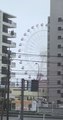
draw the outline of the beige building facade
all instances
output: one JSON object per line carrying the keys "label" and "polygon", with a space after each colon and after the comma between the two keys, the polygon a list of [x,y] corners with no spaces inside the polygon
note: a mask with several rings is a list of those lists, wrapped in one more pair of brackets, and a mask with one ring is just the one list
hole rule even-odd
{"label": "beige building facade", "polygon": [[[10,100],[12,101],[11,104],[11,109],[20,110],[21,108],[21,88],[17,87],[13,87],[13,89],[11,86],[10,91]],[[27,90],[25,91],[24,92],[24,110],[26,111],[30,109],[32,104],[33,99],[34,100],[37,100],[37,92],[32,92]]]}

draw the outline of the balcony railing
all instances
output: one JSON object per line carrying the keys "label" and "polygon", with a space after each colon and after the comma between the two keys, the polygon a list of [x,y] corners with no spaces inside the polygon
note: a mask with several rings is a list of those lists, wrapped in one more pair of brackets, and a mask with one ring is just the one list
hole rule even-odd
{"label": "balcony railing", "polygon": [[4,22],[9,24],[14,27],[16,27],[16,23],[11,20],[7,19],[4,18],[3,21]]}
{"label": "balcony railing", "polygon": [[9,31],[9,35],[12,37],[16,37],[16,33],[13,31]]}
{"label": "balcony railing", "polygon": [[6,46],[2,46],[2,53],[7,53],[8,51],[7,52],[7,47]]}
{"label": "balcony railing", "polygon": [[16,47],[16,43],[15,42],[11,42],[10,46],[11,48],[15,48]]}
{"label": "balcony railing", "polygon": [[15,25],[16,25],[16,23],[10,20],[8,20],[8,23]]}
{"label": "balcony railing", "polygon": [[11,41],[6,39],[3,39],[2,42],[4,43],[11,44]]}
{"label": "balcony railing", "polygon": [[8,64],[8,57],[6,56],[2,56],[2,63],[4,64]]}
{"label": "balcony railing", "polygon": [[16,37],[16,33],[14,31],[10,31],[7,33],[3,31],[3,35],[8,37],[11,38],[15,38]]}
{"label": "balcony railing", "polygon": [[7,68],[6,67],[2,67],[1,73],[3,74],[7,74],[8,72]]}
{"label": "balcony railing", "polygon": [[15,58],[16,57],[16,53],[14,52],[11,53],[11,58]]}

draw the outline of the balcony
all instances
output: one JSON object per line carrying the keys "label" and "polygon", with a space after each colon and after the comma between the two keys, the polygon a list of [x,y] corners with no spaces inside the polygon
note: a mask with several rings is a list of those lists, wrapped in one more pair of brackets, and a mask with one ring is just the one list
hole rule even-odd
{"label": "balcony", "polygon": [[16,38],[16,33],[13,31],[9,31],[8,33],[3,31],[3,35],[8,37],[9,38]]}
{"label": "balcony", "polygon": [[14,52],[11,53],[11,58],[16,58],[16,53]]}
{"label": "balcony", "polygon": [[8,64],[8,57],[4,56],[2,56],[2,63],[4,64]]}
{"label": "balcony", "polygon": [[2,46],[2,53],[6,53],[7,55],[8,51],[6,46]]}
{"label": "balcony", "polygon": [[16,48],[16,43],[11,41],[11,43],[9,47],[12,48]]}
{"label": "balcony", "polygon": [[3,20],[3,25],[5,25],[10,28],[16,28],[16,23],[11,20],[9,20],[9,19],[4,17]]}
{"label": "balcony", "polygon": [[11,56],[11,51],[10,49],[9,51],[7,46],[2,46],[2,53],[8,54],[8,52]]}
{"label": "balcony", "polygon": [[2,85],[6,85],[7,83],[7,77],[2,77],[1,79],[1,83]]}
{"label": "balcony", "polygon": [[11,41],[6,39],[2,39],[2,42],[7,44],[11,44]]}
{"label": "balcony", "polygon": [[7,75],[8,71],[6,67],[2,67],[1,73]]}
{"label": "balcony", "polygon": [[6,43],[6,45],[7,47],[12,48],[16,48],[16,43],[11,41],[12,40],[2,39],[3,45],[5,45],[4,43]]}

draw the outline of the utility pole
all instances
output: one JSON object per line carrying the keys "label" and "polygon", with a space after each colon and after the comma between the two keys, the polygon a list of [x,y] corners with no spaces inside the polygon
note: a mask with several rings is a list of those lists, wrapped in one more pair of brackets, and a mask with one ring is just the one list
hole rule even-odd
{"label": "utility pole", "polygon": [[24,79],[22,77],[21,84],[21,111],[20,120],[23,120],[24,110]]}
{"label": "utility pole", "polygon": [[38,96],[37,94],[38,98],[38,102],[39,100],[39,83],[40,79],[39,72],[39,63],[35,63],[37,66],[38,64],[38,71],[37,75],[38,85]]}
{"label": "utility pole", "polygon": [[5,87],[3,92],[4,94],[3,93],[4,96],[2,102],[1,114],[1,120],[3,120],[4,108],[5,110],[4,106],[5,107],[4,105],[5,101],[5,92],[6,94]]}
{"label": "utility pole", "polygon": [[8,66],[7,79],[7,120],[9,120],[9,88],[10,80],[9,82],[10,78],[10,48],[8,51]]}

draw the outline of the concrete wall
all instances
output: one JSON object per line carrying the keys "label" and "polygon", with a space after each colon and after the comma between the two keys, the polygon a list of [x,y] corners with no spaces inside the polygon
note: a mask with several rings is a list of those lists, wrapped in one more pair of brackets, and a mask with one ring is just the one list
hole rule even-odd
{"label": "concrete wall", "polygon": [[[48,52],[49,56],[48,60],[49,64],[48,69],[48,84],[49,82],[48,88],[49,102],[53,102],[53,100],[56,104],[57,102],[57,100],[61,100],[61,99],[63,100],[61,97],[61,94],[59,94],[58,95],[57,90],[60,90],[61,92],[62,86],[57,84],[58,80],[60,80],[62,85],[63,81],[62,83],[62,75],[59,75],[57,73],[59,70],[61,73],[62,74],[63,70],[61,65],[60,67],[56,65],[58,64],[56,63],[61,62],[59,63],[63,64],[62,58],[57,57],[58,54],[59,52],[62,56],[63,54],[62,48],[60,49],[58,49],[58,45],[61,44],[63,47],[63,42],[62,40],[58,40],[58,36],[63,36],[63,31],[58,31],[58,27],[62,27],[63,29],[63,22],[58,22],[58,18],[61,17],[63,18],[63,0],[51,0],[50,15],[50,21],[49,26],[50,24],[50,29],[48,35],[49,33],[49,42],[48,40],[49,47]],[[52,57],[55,56],[56,56],[56,57]]]}

